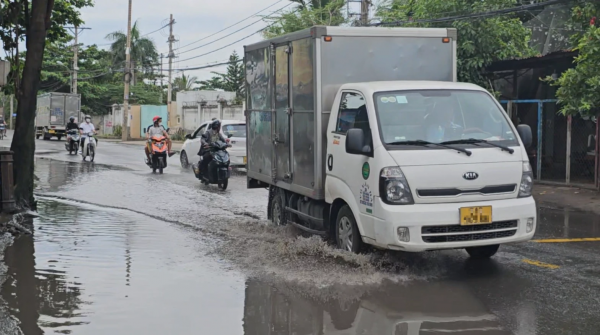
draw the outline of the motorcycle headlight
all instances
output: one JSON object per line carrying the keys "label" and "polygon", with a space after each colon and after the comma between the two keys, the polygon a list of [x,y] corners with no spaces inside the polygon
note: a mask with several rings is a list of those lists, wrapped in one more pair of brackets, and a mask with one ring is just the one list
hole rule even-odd
{"label": "motorcycle headlight", "polygon": [[407,180],[404,175],[400,167],[388,167],[381,170],[380,179],[380,195],[384,203],[394,205],[407,205],[414,204],[414,200]]}
{"label": "motorcycle headlight", "polygon": [[530,197],[532,195],[533,181],[534,180],[533,175],[532,169],[529,162],[523,162],[523,169],[521,182],[519,187],[519,191],[518,198]]}

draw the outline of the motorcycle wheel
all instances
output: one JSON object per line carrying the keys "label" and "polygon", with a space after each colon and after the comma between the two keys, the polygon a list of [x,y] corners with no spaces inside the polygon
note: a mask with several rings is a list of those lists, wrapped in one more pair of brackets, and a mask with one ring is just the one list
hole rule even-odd
{"label": "motorcycle wheel", "polygon": [[227,179],[222,183],[218,184],[218,187],[223,190],[226,190],[228,186],[228,179]]}
{"label": "motorcycle wheel", "polygon": [[93,162],[95,157],[95,151],[94,147],[90,145],[88,149],[88,152],[90,157],[90,161]]}
{"label": "motorcycle wheel", "polygon": [[164,162],[162,157],[160,158],[159,159],[159,163],[158,161],[159,169],[159,174],[163,174]]}

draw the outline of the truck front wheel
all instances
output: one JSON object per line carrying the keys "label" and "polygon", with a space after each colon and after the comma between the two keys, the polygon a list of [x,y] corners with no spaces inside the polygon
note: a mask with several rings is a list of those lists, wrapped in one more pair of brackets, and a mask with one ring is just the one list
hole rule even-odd
{"label": "truck front wheel", "polygon": [[361,236],[357,226],[355,218],[349,206],[345,204],[339,211],[336,222],[336,244],[338,248],[355,253],[359,253],[363,248],[363,244]]}
{"label": "truck front wheel", "polygon": [[499,249],[499,245],[489,245],[487,246],[473,247],[469,247],[465,249],[472,259],[488,259],[495,255]]}

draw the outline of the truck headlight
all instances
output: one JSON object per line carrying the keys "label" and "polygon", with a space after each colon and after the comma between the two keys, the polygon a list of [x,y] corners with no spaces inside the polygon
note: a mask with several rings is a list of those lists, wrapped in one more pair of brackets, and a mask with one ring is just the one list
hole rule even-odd
{"label": "truck headlight", "polygon": [[522,179],[519,188],[519,192],[518,197],[521,198],[525,197],[529,197],[532,195],[533,181],[533,176],[532,169],[529,163],[530,162],[523,162],[523,166]]}
{"label": "truck headlight", "polygon": [[395,205],[407,205],[414,204],[414,200],[408,183],[400,167],[386,167],[381,170],[380,179],[380,196],[384,203]]}

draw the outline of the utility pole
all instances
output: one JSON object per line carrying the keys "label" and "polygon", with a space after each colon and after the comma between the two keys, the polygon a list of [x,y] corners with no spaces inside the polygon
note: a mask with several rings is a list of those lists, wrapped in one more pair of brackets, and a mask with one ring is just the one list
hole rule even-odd
{"label": "utility pole", "polygon": [[128,9],[127,39],[126,54],[125,70],[124,81],[125,79],[124,88],[123,118],[122,133],[122,141],[127,141],[129,137],[129,129],[128,125],[129,113],[129,105],[130,87],[129,87],[132,75],[130,67],[130,59],[131,37],[131,28],[132,6],[132,0],[129,0]]}
{"label": "utility pole", "polygon": [[170,111],[172,99],[172,63],[173,59],[175,56],[173,52],[173,48],[172,47],[175,40],[173,34],[173,25],[174,23],[173,16],[171,13],[170,18],[170,23],[169,21],[170,30],[168,42],[169,42],[169,55],[168,53],[169,62],[168,67],[169,65],[168,74],[168,85],[167,100],[168,110]]}
{"label": "utility pole", "polygon": [[371,4],[370,0],[361,0],[361,13],[360,18],[361,26],[367,26],[369,22],[369,14],[370,4]]}
{"label": "utility pole", "polygon": [[160,79],[160,88],[161,86],[160,95],[160,99],[159,101],[162,106],[164,89],[163,82],[163,55],[161,52],[160,57]]}
{"label": "utility pole", "polygon": [[78,72],[78,36],[80,30],[88,30],[92,28],[74,26],[76,27],[65,27],[73,30],[74,36],[74,41],[73,50],[74,54],[73,61],[73,70],[71,73],[71,93],[77,94]]}

